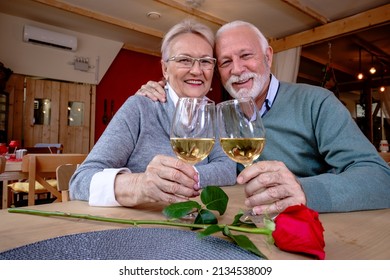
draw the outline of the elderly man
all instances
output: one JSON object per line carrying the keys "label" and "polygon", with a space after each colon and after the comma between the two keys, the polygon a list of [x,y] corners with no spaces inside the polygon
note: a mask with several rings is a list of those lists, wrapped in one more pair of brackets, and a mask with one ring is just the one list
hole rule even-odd
{"label": "elderly man", "polygon": [[[266,39],[256,27],[246,22],[236,21],[223,25],[216,34],[216,52],[218,68],[223,85],[232,97],[252,96],[262,114],[263,122],[266,129],[266,143],[263,153],[257,162],[240,173],[237,178],[238,184],[246,184],[245,190],[247,197],[245,204],[258,214],[267,213],[277,213],[292,205],[303,204],[320,212],[338,212],[386,208],[390,208],[390,169],[378,154],[375,148],[360,131],[348,111],[330,91],[314,86],[281,82],[270,72],[273,52]],[[164,93],[158,83],[151,82],[142,87],[138,94],[147,95],[152,99],[165,101]]]}

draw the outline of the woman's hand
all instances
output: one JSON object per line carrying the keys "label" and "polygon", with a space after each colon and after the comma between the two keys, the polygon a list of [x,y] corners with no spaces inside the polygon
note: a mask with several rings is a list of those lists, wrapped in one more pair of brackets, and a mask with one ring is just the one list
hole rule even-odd
{"label": "woman's hand", "polygon": [[198,178],[198,174],[192,165],[173,157],[159,155],[154,157],[147,167],[145,173],[130,173],[118,174],[115,181],[115,193],[116,199],[121,205],[130,207],[149,202],[161,202],[172,203],[185,201],[191,198],[199,195]]}

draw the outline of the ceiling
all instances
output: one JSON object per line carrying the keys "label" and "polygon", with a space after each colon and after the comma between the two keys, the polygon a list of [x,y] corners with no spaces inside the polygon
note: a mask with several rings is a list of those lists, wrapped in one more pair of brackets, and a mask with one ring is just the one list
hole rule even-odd
{"label": "ceiling", "polygon": [[[367,70],[373,61],[378,70],[373,80],[389,80],[390,64],[390,0],[384,0],[262,0],[133,0],[1,0],[0,5],[0,12],[75,31],[123,42],[123,48],[159,56],[161,38],[169,28],[184,18],[193,17],[208,25],[215,31],[224,23],[238,19],[248,21],[256,25],[270,41],[275,53],[303,44],[298,80],[314,84],[320,84],[324,75],[323,70],[325,65],[330,62],[339,86],[347,90],[356,90],[356,74],[359,69],[359,48],[361,53],[362,69]],[[146,16],[151,12],[157,12],[161,17],[154,19]]]}

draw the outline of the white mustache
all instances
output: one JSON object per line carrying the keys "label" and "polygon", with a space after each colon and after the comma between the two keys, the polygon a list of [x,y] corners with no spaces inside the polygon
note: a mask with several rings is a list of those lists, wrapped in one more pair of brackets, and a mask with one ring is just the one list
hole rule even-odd
{"label": "white mustache", "polygon": [[239,76],[235,75],[232,75],[227,82],[227,84],[231,85],[233,83],[239,83],[247,80],[252,78],[256,78],[258,74],[251,72],[248,73],[243,73],[243,74]]}

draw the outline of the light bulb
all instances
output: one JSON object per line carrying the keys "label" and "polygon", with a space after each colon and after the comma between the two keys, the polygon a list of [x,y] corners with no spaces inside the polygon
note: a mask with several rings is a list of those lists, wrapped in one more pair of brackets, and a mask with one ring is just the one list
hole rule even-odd
{"label": "light bulb", "polygon": [[357,76],[358,79],[361,80],[362,80],[364,76],[363,75],[362,73],[359,73]]}
{"label": "light bulb", "polygon": [[375,74],[376,72],[376,70],[374,66],[372,66],[369,71],[371,74]]}
{"label": "light bulb", "polygon": [[380,92],[384,92],[385,91],[385,87],[383,86],[380,87]]}

